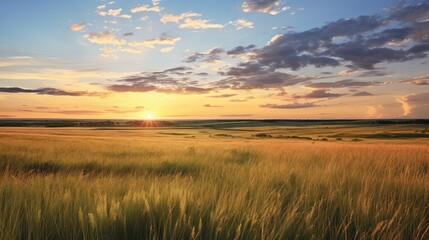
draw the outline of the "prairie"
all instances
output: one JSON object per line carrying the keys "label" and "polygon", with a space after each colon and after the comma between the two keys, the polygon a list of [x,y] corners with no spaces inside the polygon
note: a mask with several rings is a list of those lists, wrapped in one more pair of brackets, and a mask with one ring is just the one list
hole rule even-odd
{"label": "prairie", "polygon": [[248,126],[217,128],[203,127],[123,128],[0,128],[0,239],[429,239],[429,136],[426,125],[354,126],[346,125],[268,126]]}

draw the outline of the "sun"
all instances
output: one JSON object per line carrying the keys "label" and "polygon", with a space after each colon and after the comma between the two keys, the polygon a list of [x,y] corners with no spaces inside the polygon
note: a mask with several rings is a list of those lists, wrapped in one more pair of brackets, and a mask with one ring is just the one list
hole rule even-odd
{"label": "sun", "polygon": [[152,114],[147,114],[146,117],[147,120],[152,120],[153,118]]}

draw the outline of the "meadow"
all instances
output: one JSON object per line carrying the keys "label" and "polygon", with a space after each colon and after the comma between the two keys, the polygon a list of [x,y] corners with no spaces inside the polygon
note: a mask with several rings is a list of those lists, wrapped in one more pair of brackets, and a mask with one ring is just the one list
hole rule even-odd
{"label": "meadow", "polygon": [[124,128],[0,128],[0,239],[247,239],[429,239],[429,136],[426,125],[353,126],[349,125],[307,125],[303,126],[245,126],[217,128],[202,127]]}

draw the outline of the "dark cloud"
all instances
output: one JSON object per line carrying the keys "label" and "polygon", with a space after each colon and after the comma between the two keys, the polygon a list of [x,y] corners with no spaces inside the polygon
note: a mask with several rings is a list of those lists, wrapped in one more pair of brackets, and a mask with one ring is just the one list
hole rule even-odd
{"label": "dark cloud", "polygon": [[232,76],[228,78],[212,83],[213,87],[217,88],[226,89],[238,89],[243,90],[260,89],[264,89],[281,88],[287,86],[291,86],[301,82],[307,81],[308,79],[285,73],[275,72],[267,73],[269,72],[263,72],[255,71],[255,73],[248,72],[244,73],[240,76],[240,73],[228,73],[232,75]]}
{"label": "dark cloud", "polygon": [[374,96],[374,94],[364,91],[355,93],[352,95],[350,96]]}
{"label": "dark cloud", "polygon": [[318,106],[313,103],[303,103],[293,102],[295,103],[287,104],[268,104],[260,105],[260,107],[265,108],[283,109],[297,109],[314,107]]}
{"label": "dark cloud", "polygon": [[324,82],[310,83],[305,85],[306,87],[322,89],[329,88],[338,88],[355,87],[359,87],[370,86],[379,85],[382,83],[378,82],[371,82],[357,81],[350,79],[345,79],[347,80],[343,80],[334,82]]}
{"label": "dark cloud", "polygon": [[222,94],[220,95],[216,95],[210,96],[208,97],[217,98],[227,98],[235,96],[237,96],[237,94]]}
{"label": "dark cloud", "polygon": [[198,61],[202,62],[211,63],[222,60],[221,59],[220,54],[224,53],[225,51],[221,48],[214,48],[207,52],[203,53],[198,52],[194,52],[184,60],[184,62],[189,63],[197,62]]}
{"label": "dark cloud", "polygon": [[128,37],[128,36],[132,36],[135,34],[132,32],[126,32],[128,33],[124,33],[123,36]]}
{"label": "dark cloud", "polygon": [[140,74],[136,75],[128,76],[118,80],[116,80],[116,84],[111,85],[106,87],[108,90],[116,92],[155,92],[173,94],[201,94],[210,92],[213,89],[200,86],[197,80],[192,80],[187,77],[183,77],[171,76],[174,75],[183,75],[180,73],[189,69],[184,67],[179,67],[157,72],[144,72]]}
{"label": "dark cloud", "polygon": [[[374,70],[376,65],[381,63],[402,62],[426,57],[429,50],[429,21],[427,21],[429,13],[428,0],[416,5],[401,5],[389,10],[387,14],[379,14],[371,16],[361,16],[356,18],[342,19],[326,24],[320,27],[301,32],[290,32],[274,36],[265,47],[252,50],[251,60],[228,69],[229,71],[240,72],[247,71],[249,66],[255,69],[264,69],[270,73],[279,69],[288,69],[297,70],[308,66],[321,67],[336,67],[342,65],[350,65],[356,68],[370,70]],[[268,6],[279,1],[251,0],[246,3],[254,9]],[[237,50],[242,49],[238,46]]]}
{"label": "dark cloud", "polygon": [[389,19],[394,20],[406,22],[413,22],[411,23],[427,21],[429,17],[429,1],[426,0],[414,5],[409,4],[405,4],[405,3],[389,9],[390,15]]}
{"label": "dark cloud", "polygon": [[200,72],[202,73],[197,73],[194,75],[201,76],[208,76],[209,74],[205,72]]}
{"label": "dark cloud", "polygon": [[81,91],[68,91],[55,88],[46,88],[30,89],[26,89],[18,87],[0,87],[0,92],[7,93],[32,93],[42,95],[63,96],[101,96],[106,94],[100,93]]}
{"label": "dark cloud", "polygon": [[206,104],[202,106],[212,108],[223,107],[221,106],[213,105],[209,104]]}
{"label": "dark cloud", "polygon": [[135,108],[136,110],[140,110],[145,109],[145,106],[136,106]]}
{"label": "dark cloud", "polygon": [[282,0],[244,0],[241,5],[242,10],[246,12],[255,11],[263,12],[266,13],[270,13],[273,11],[277,11],[276,8],[280,5],[281,1]]}
{"label": "dark cloud", "polygon": [[172,73],[180,75],[187,74],[183,72],[188,71],[192,70],[192,68],[188,67],[181,66],[183,67],[179,67],[163,70],[165,71],[159,72],[155,72],[158,73]]}
{"label": "dark cloud", "polygon": [[377,77],[389,75],[387,73],[377,70],[369,70],[371,71],[366,71],[356,76],[359,77]]}
{"label": "dark cloud", "polygon": [[233,56],[238,55],[244,54],[250,51],[256,47],[256,45],[252,44],[250,45],[246,46],[248,47],[240,46],[236,47],[228,51],[227,50],[227,55]]}
{"label": "dark cloud", "polygon": [[292,98],[297,98],[295,99],[302,98],[306,99],[323,98],[337,98],[345,95],[343,94],[339,94],[326,92],[328,91],[324,89],[317,89],[319,90],[315,90],[307,94],[299,96],[295,96]]}

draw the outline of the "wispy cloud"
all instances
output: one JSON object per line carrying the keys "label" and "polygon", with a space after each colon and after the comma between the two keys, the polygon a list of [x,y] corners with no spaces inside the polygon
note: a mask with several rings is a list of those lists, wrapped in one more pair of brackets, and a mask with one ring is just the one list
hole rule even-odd
{"label": "wispy cloud", "polygon": [[210,108],[216,108],[221,107],[223,106],[216,105],[206,104],[202,106]]}
{"label": "wispy cloud", "polygon": [[77,32],[75,31],[80,31],[86,28],[87,26],[87,24],[85,23],[76,23],[78,24],[73,24],[68,28],[72,31]]}
{"label": "wispy cloud", "polygon": [[161,7],[157,5],[156,6],[144,5],[140,5],[142,6],[133,7],[131,10],[132,13],[145,12],[161,12],[162,10],[162,8]]}
{"label": "wispy cloud", "polygon": [[265,108],[283,109],[296,109],[305,108],[309,108],[317,106],[313,103],[303,103],[293,102],[295,103],[287,104],[266,104],[260,105],[260,107]]}
{"label": "wispy cloud", "polygon": [[235,26],[236,28],[236,30],[240,30],[245,28],[249,28],[250,29],[254,28],[254,23],[249,21],[245,19],[238,19],[234,21],[230,21],[229,24]]}
{"label": "wispy cloud", "polygon": [[119,8],[115,9],[110,9],[106,11],[102,11],[98,12],[99,15],[104,16],[111,16],[116,17],[120,15],[122,11],[122,8]]}
{"label": "wispy cloud", "polygon": [[125,40],[117,38],[117,36],[113,34],[108,31],[104,31],[106,32],[99,33],[95,33],[93,32],[85,35],[84,37],[88,39],[90,42],[102,45],[123,45],[127,42]]}
{"label": "wispy cloud", "polygon": [[296,95],[292,98],[299,99],[307,99],[324,98],[337,98],[345,95],[346,94],[331,93],[324,89],[317,89],[307,94],[301,95]]}
{"label": "wispy cloud", "polygon": [[104,96],[107,94],[105,93],[88,92],[84,91],[70,91],[54,88],[45,88],[31,89],[27,89],[16,87],[0,87],[0,93],[32,93],[42,95],[64,96]]}
{"label": "wispy cloud", "polygon": [[25,66],[38,65],[42,63],[32,57],[28,56],[12,56],[8,57],[0,57],[0,67],[6,67],[21,66]]}
{"label": "wispy cloud", "polygon": [[224,25],[222,24],[214,23],[210,23],[210,20],[201,19],[185,18],[183,22],[179,25],[179,28],[183,28],[202,29],[217,29],[224,28]]}
{"label": "wispy cloud", "polygon": [[321,89],[328,88],[339,88],[356,87],[375,86],[382,84],[381,82],[371,81],[372,82],[364,81],[356,81],[351,79],[347,79],[345,80],[338,81],[332,82],[324,82],[310,83],[305,85],[306,87],[313,88],[317,88]]}
{"label": "wispy cloud", "polygon": [[194,12],[187,12],[178,15],[170,14],[163,15],[160,20],[163,23],[173,22],[174,23],[178,23],[182,20],[186,18],[196,17],[200,17],[201,15],[200,13]]}
{"label": "wispy cloud", "polygon": [[128,45],[132,47],[142,47],[153,48],[157,45],[173,45],[182,39],[179,37],[174,37],[166,35],[162,35],[162,36],[157,38],[149,39],[143,41],[139,41],[129,42]]}

